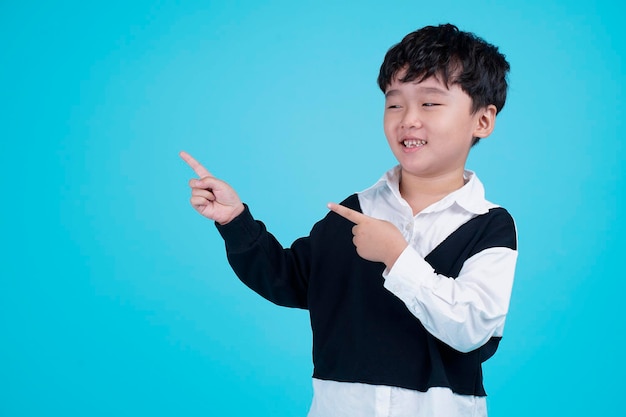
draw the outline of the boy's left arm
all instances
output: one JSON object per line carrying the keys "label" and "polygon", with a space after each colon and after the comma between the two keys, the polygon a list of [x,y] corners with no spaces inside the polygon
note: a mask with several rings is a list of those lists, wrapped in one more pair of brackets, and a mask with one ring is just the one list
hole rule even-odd
{"label": "boy's left arm", "polygon": [[[331,210],[355,223],[353,240],[360,256],[368,260],[385,263],[385,287],[404,302],[407,307],[420,321],[430,333],[458,351],[468,352],[483,346],[492,336],[501,336],[509,304],[518,250],[498,246],[487,248],[475,254],[465,261],[459,274],[455,279],[436,273],[431,265],[408,244],[398,229],[391,223],[369,217],[351,209],[333,204],[328,204]],[[511,230],[494,230],[493,233],[516,233],[513,225]]]}

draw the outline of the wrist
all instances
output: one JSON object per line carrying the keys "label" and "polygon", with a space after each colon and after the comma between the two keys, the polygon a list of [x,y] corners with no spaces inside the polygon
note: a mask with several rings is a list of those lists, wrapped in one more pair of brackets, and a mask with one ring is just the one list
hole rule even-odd
{"label": "wrist", "polygon": [[384,263],[387,269],[391,269],[404,251],[408,245],[405,241],[392,246],[389,251]]}
{"label": "wrist", "polygon": [[240,202],[240,203],[233,207],[233,209],[231,213],[227,218],[223,220],[217,221],[217,223],[223,226],[229,223],[242,214],[245,209],[245,208],[244,204]]}

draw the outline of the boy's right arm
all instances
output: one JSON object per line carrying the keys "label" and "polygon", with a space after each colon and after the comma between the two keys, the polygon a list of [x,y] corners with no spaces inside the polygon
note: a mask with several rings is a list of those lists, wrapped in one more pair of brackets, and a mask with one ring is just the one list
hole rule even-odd
{"label": "boy's right arm", "polygon": [[216,222],[220,233],[225,240],[228,259],[231,266],[241,281],[263,297],[276,304],[284,306],[303,308],[307,308],[307,293],[310,256],[309,238],[298,239],[289,249],[285,249],[265,228],[263,224],[255,220],[246,208],[233,188],[223,181],[216,178],[188,153],[181,151],[180,156],[196,173],[201,179],[190,179],[189,184],[192,189],[191,204],[200,214]]}

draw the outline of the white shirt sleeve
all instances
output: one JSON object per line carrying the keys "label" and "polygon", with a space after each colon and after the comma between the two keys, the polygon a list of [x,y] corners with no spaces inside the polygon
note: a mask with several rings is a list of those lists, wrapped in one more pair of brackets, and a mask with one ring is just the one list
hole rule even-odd
{"label": "white shirt sleeve", "polygon": [[517,251],[508,248],[498,247],[486,249],[466,260],[456,279],[437,274],[431,266],[410,245],[403,252],[391,269],[384,271],[385,287],[404,302],[413,315],[415,315],[432,335],[457,350],[463,352],[468,352],[483,346],[492,336],[501,336],[509,306],[517,255]]}

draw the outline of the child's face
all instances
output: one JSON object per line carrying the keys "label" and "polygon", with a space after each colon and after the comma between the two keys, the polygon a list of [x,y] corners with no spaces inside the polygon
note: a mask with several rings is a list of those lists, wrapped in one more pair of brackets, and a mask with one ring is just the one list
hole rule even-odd
{"label": "child's face", "polygon": [[436,77],[431,77],[419,82],[415,81],[403,83],[397,80],[404,75],[402,70],[386,90],[386,102],[384,116],[384,129],[390,148],[402,167],[403,175],[412,175],[422,178],[439,178],[450,175],[462,175],[467,157],[474,137],[484,137],[484,113],[481,109],[472,115],[471,111],[472,99],[455,83],[448,87]]}

